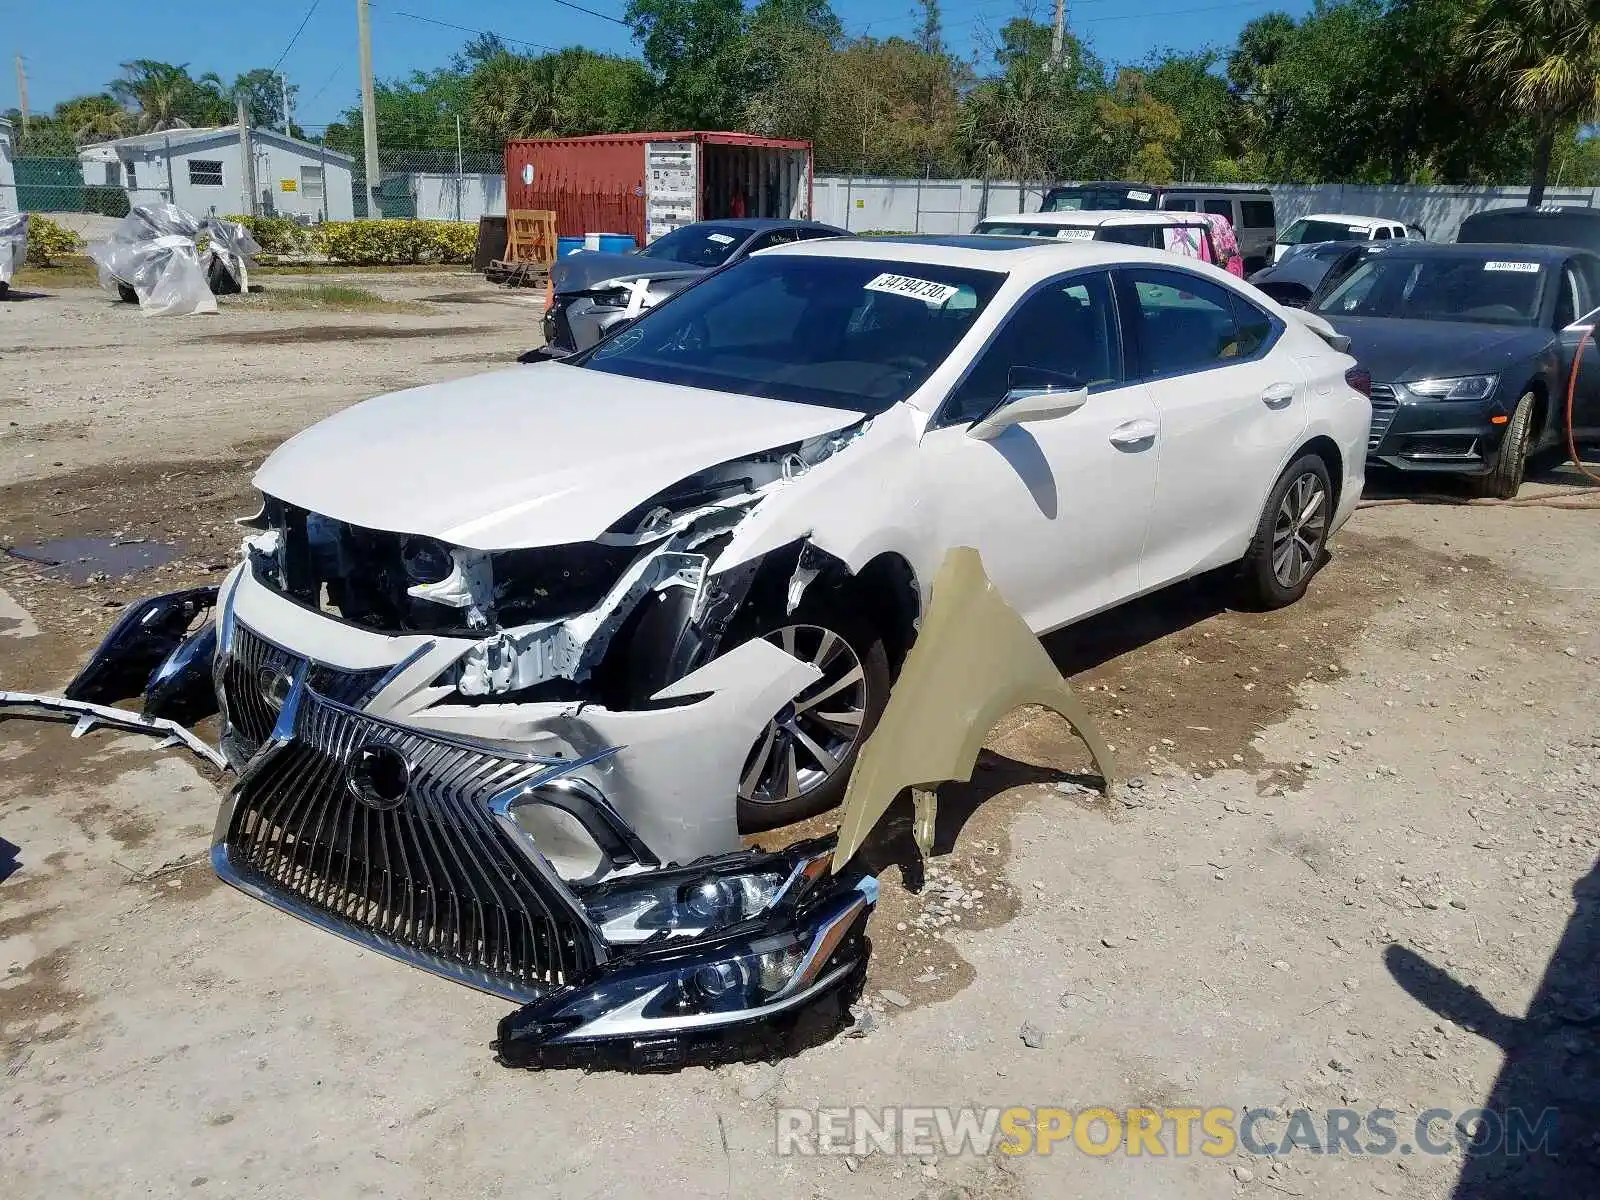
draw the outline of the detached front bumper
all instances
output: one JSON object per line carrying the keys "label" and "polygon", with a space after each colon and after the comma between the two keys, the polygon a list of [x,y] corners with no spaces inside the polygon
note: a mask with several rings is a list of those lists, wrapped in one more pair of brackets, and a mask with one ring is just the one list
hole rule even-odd
{"label": "detached front bumper", "polygon": [[[833,840],[803,843],[769,854],[741,848],[732,819],[739,758],[753,744],[758,713],[776,711],[783,691],[811,677],[768,642],[751,642],[682,681],[698,699],[658,710],[616,714],[567,703],[416,707],[443,639],[370,636],[289,604],[242,574],[221,589],[216,669],[227,751],[241,771],[219,811],[211,860],[223,880],[285,912],[382,954],[526,1006],[503,1022],[496,1048],[507,1064],[659,1067],[759,1054],[821,1023],[835,1029],[868,953],[863,927],[877,897],[874,879],[830,876]],[[294,644],[327,649],[313,634],[338,641],[348,667],[291,652],[258,630],[260,624]],[[693,793],[700,758],[727,763],[728,786],[715,795]],[[748,696],[733,683],[741,658],[773,676]],[[691,755],[684,734],[702,719],[708,727]],[[726,810],[726,831],[712,816]]]}
{"label": "detached front bumper", "polygon": [[1373,418],[1368,450],[1368,462],[1401,471],[1461,474],[1481,474],[1495,468],[1511,407],[1499,393],[1484,401],[1439,401],[1414,396],[1401,384],[1373,384],[1372,389]]}

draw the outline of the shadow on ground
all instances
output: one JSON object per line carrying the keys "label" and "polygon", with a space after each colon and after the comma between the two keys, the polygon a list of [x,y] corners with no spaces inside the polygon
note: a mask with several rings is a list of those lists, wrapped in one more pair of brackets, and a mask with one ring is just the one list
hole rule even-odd
{"label": "shadow on ground", "polygon": [[[1497,1044],[1506,1055],[1502,1068],[1485,1103],[1477,1137],[1468,1128],[1435,1135],[1455,1138],[1468,1151],[1453,1200],[1575,1200],[1600,1194],[1600,864],[1573,887],[1576,907],[1524,1018],[1500,1012],[1469,982],[1461,981],[1404,947],[1391,945],[1384,956],[1391,974],[1410,995],[1438,1014]],[[1517,1145],[1519,1130],[1531,1145]]]}

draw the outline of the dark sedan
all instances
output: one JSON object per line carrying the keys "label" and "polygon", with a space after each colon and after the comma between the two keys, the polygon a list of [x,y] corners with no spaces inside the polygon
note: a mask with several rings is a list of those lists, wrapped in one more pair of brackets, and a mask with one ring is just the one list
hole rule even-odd
{"label": "dark sedan", "polygon": [[1303,308],[1320,287],[1339,278],[1350,270],[1371,250],[1388,243],[1357,242],[1320,242],[1291,247],[1279,261],[1251,274],[1248,281],[1284,306]]}
{"label": "dark sedan", "polygon": [[[1368,461],[1402,471],[1454,473],[1468,477],[1477,494],[1507,498],[1517,494],[1530,453],[1567,442],[1566,404],[1568,381],[1584,328],[1600,301],[1600,255],[1568,248],[1526,245],[1393,243],[1373,250],[1343,277],[1326,281],[1308,306],[1351,339],[1351,352],[1371,374],[1373,412]],[[1577,441],[1600,436],[1600,359],[1591,340],[1585,344],[1572,417]]]}
{"label": "dark sedan", "polygon": [[559,259],[551,268],[551,283],[544,320],[545,347],[531,356],[545,358],[564,357],[593,345],[614,328],[709,272],[769,247],[795,241],[850,236],[845,230],[812,221],[763,218],[735,218],[693,223],[671,231],[640,250],[624,254],[582,252]]}

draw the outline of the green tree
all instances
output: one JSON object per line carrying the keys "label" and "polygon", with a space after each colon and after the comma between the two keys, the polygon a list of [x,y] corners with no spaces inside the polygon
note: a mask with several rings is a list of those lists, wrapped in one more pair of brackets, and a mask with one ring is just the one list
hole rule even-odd
{"label": "green tree", "polygon": [[1212,70],[1220,62],[1220,54],[1212,49],[1188,54],[1170,52],[1148,60],[1143,70],[1144,87],[1151,97],[1170,108],[1179,121],[1180,131],[1169,152],[1179,180],[1207,180],[1213,178],[1220,165],[1233,158],[1241,149],[1238,140],[1237,100],[1229,90],[1226,80]]}
{"label": "green tree", "polygon": [[1459,42],[1463,55],[1486,89],[1502,89],[1511,105],[1535,124],[1535,134],[1530,181],[1529,203],[1540,204],[1547,184],[1556,140],[1562,127],[1592,120],[1600,113],[1600,12],[1587,0],[1483,0],[1462,30]]}
{"label": "green tree", "polygon": [[[236,97],[243,92],[250,121],[253,126],[278,130],[287,130],[284,100],[284,88],[286,81],[281,81],[278,74],[266,68],[257,68],[238,75],[228,94]],[[291,104],[299,90],[297,85],[287,82],[287,94]]]}
{"label": "green tree", "polygon": [[625,17],[642,49],[644,62],[655,82],[655,114],[667,127],[721,129],[735,126],[749,99],[745,86],[747,75],[746,12],[740,0],[630,0]]}
{"label": "green tree", "polygon": [[155,131],[180,127],[224,124],[231,119],[233,107],[219,76],[212,72],[191,78],[187,64],[175,65],[148,59],[138,59],[122,64],[122,76],[110,84],[109,91],[112,96],[134,111],[137,128],[141,131]]}
{"label": "green tree", "polygon": [[1171,154],[1182,133],[1182,125],[1175,111],[1153,95],[1142,72],[1125,68],[1118,71],[1110,93],[1098,99],[1097,114],[1102,138],[1114,163],[1121,167],[1113,173],[1116,177],[1153,183],[1170,183],[1174,170]]}

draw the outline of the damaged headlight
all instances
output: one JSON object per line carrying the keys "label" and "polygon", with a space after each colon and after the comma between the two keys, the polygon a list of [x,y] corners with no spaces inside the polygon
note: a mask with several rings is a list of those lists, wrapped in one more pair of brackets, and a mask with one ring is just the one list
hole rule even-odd
{"label": "damaged headlight", "polygon": [[833,847],[820,842],[806,842],[772,855],[736,854],[695,867],[623,878],[585,892],[583,899],[590,917],[610,944],[632,944],[660,936],[691,937],[749,920],[779,906],[794,907],[826,872]]}
{"label": "damaged headlight", "polygon": [[[877,881],[869,876],[787,916],[741,925],[716,937],[671,942],[607,966],[587,982],[564,988],[511,1014],[501,1022],[495,1048],[507,1065],[543,1068],[561,1066],[676,1067],[692,1061],[724,1061],[778,1051],[804,1015],[833,1025],[841,1022],[866,960],[865,922],[877,898]],[[838,1000],[829,1011],[813,1003],[831,995]]]}

